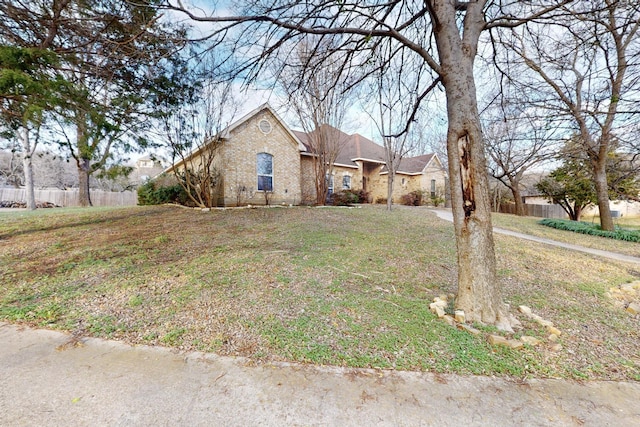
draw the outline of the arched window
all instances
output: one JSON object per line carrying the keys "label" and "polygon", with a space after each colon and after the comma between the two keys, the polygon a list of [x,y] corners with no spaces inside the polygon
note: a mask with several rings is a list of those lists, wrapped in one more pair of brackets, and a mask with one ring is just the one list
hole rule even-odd
{"label": "arched window", "polygon": [[273,155],[266,153],[257,153],[257,185],[258,191],[273,191]]}

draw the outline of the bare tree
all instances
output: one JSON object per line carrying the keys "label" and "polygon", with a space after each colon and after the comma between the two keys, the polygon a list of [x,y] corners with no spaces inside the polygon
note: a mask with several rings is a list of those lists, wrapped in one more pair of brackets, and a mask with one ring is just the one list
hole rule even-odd
{"label": "bare tree", "polygon": [[9,149],[0,151],[0,176],[2,179],[4,185],[11,185],[16,188],[19,188],[23,181],[22,162],[16,148],[12,148],[9,145]]}
{"label": "bare tree", "polygon": [[[334,39],[308,36],[296,48],[296,56],[288,56],[279,73],[278,86],[285,92],[289,109],[293,111],[307,137],[305,142],[310,150],[313,164],[316,204],[323,205],[328,201],[330,183],[335,162],[346,141],[345,135],[340,131],[349,105],[347,100],[350,88],[340,70],[340,57],[328,61],[324,58],[333,48]],[[306,73],[307,69],[314,69],[313,74]]]}
{"label": "bare tree", "polygon": [[[588,157],[593,172],[600,214],[601,227],[606,230],[614,230],[609,204],[606,164],[611,151],[613,139],[621,134],[625,125],[637,112],[637,95],[640,85],[640,3],[626,0],[590,0],[569,3],[561,8],[562,14],[552,24],[533,21],[521,27],[494,33],[495,39],[509,49],[503,51],[502,66],[508,73],[511,79],[524,93],[534,91],[539,95],[529,101],[538,108],[544,108],[555,117],[569,122],[568,137],[574,132],[578,132],[582,143],[581,149]],[[523,68],[528,69],[530,73],[523,72]]]}
{"label": "bare tree", "polygon": [[534,167],[539,165],[553,156],[556,143],[554,135],[554,128],[549,126],[548,122],[518,105],[508,102],[505,106],[504,102],[488,111],[493,114],[486,122],[484,133],[489,160],[489,173],[511,191],[515,203],[516,215],[525,216],[524,203],[521,196],[522,177]]}
{"label": "bare tree", "polygon": [[[376,125],[382,138],[385,151],[385,160],[387,171],[387,210],[392,210],[393,200],[393,192],[396,173],[403,158],[409,154],[418,151],[423,145],[420,129],[417,129],[417,120],[414,113],[415,98],[419,92],[421,79],[424,73],[424,63],[419,62],[414,71],[414,78],[411,82],[397,78],[398,74],[402,74],[402,68],[408,66],[409,61],[402,56],[408,53],[401,50],[396,56],[389,50],[393,50],[393,43],[385,43],[380,45],[374,57],[378,58],[371,76],[371,83],[367,92],[369,96],[369,105],[365,108]],[[414,120],[408,120],[412,115]]]}
{"label": "bare tree", "polygon": [[[494,246],[491,221],[489,190],[473,68],[481,34],[485,29],[504,25],[517,26],[529,19],[545,17],[563,3],[558,1],[510,2],[428,0],[421,2],[339,2],[309,1],[301,3],[294,1],[256,1],[246,5],[239,15],[198,14],[184,7],[179,0],[166,0],[167,5],[184,13],[195,20],[214,23],[211,38],[214,43],[231,37],[236,51],[243,52],[247,61],[241,70],[249,80],[256,80],[276,51],[292,51],[292,46],[310,33],[320,37],[339,36],[339,44],[323,56],[329,60],[341,55],[341,72],[359,79],[366,79],[370,73],[370,55],[378,44],[388,41],[393,43],[394,51],[407,51],[406,60],[424,63],[430,70],[430,78],[421,84],[413,109],[416,113],[426,96],[439,85],[443,86],[447,101],[448,124],[447,147],[455,233],[458,252],[458,293],[456,307],[465,311],[469,320],[494,324],[509,330],[514,320],[502,300],[496,278]],[[412,80],[414,67],[406,67],[397,78]],[[307,68],[306,75],[312,75],[316,68]],[[407,125],[415,118],[413,114],[408,117]]]}
{"label": "bare tree", "polygon": [[220,82],[211,76],[205,77],[211,71],[202,73],[204,81],[200,87],[200,94],[189,103],[177,109],[170,108],[167,114],[162,117],[162,130],[161,137],[165,142],[171,153],[171,171],[194,205],[204,208],[210,208],[216,205],[223,178],[217,166],[218,154],[224,139],[223,133],[237,112],[238,106],[233,97],[231,81]]}

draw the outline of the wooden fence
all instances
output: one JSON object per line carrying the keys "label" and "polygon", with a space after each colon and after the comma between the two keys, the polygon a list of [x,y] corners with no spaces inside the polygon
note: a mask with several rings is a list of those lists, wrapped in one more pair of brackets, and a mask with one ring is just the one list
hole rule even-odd
{"label": "wooden fence", "polygon": [[[135,206],[137,203],[137,193],[133,191],[114,192],[110,192],[98,190],[91,190],[91,201],[94,206]],[[68,207],[79,206],[78,201],[78,189],[63,190],[55,189],[45,189],[41,190],[35,190],[35,198],[37,203],[49,202],[59,206]],[[22,202],[26,201],[26,189],[0,188],[0,201]]]}
{"label": "wooden fence", "polygon": [[[566,219],[569,217],[564,210],[558,205],[550,204],[524,204],[525,214],[527,216],[546,218],[555,218]],[[515,203],[501,203],[499,212],[504,213],[515,214]]]}

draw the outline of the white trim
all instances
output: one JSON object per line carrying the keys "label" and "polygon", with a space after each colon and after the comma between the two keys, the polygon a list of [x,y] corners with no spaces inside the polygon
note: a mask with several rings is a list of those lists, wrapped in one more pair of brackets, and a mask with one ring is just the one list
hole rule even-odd
{"label": "white trim", "polygon": [[375,163],[386,165],[386,163],[385,161],[363,158],[357,157],[359,158],[354,158],[350,160],[353,161],[363,161]]}
{"label": "white trim", "polygon": [[343,167],[353,169],[359,169],[359,167],[358,166],[342,164],[340,163],[334,163],[333,166]]}
{"label": "white trim", "polygon": [[[419,176],[425,174],[422,172],[418,172],[412,173],[400,171],[396,171],[396,175],[401,174],[399,175],[415,176]],[[385,175],[389,173],[388,169],[387,171],[380,172],[380,175]]]}

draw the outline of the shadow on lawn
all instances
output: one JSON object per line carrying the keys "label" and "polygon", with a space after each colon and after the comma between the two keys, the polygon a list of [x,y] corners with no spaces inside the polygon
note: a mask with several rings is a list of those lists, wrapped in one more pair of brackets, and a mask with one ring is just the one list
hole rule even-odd
{"label": "shadow on lawn", "polygon": [[8,239],[8,238],[40,232],[44,232],[65,229],[94,224],[107,223],[113,223],[122,220],[126,220],[135,217],[140,217],[153,216],[162,214],[163,210],[151,210],[145,209],[144,211],[132,213],[129,209],[127,215],[107,216],[102,215],[97,217],[91,217],[86,219],[86,220],[69,223],[65,223],[48,226],[36,226],[22,230],[17,230],[9,232],[5,234],[0,234],[0,241]]}

